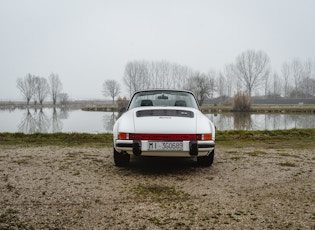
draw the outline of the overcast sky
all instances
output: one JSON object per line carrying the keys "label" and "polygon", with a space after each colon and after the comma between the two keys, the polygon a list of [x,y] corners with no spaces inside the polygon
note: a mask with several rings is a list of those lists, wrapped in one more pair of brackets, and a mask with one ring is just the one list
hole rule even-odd
{"label": "overcast sky", "polygon": [[105,80],[115,79],[121,82],[125,66],[128,61],[138,60],[159,61],[163,60],[184,65],[201,72],[206,72],[210,70],[221,71],[225,64],[233,63],[239,54],[249,49],[262,50],[269,55],[273,69],[279,72],[282,64],[295,58],[303,60],[315,57],[315,0],[309,0],[81,0],[0,0],[0,100],[10,100],[23,99],[16,85],[16,80],[29,73],[47,78],[53,72],[59,75],[63,85],[64,92],[68,93],[71,99],[102,99],[102,85]]}

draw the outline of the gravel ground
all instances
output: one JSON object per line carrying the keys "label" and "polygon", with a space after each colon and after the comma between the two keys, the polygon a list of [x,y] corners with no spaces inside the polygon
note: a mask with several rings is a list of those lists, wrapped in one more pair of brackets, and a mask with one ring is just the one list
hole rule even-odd
{"label": "gravel ground", "polygon": [[315,230],[315,154],[313,150],[247,148],[217,147],[214,164],[210,167],[198,167],[193,159],[133,158],[129,168],[118,168],[113,165],[112,148],[58,147],[54,146],[25,148],[2,147],[0,149],[0,229],[310,229]]}

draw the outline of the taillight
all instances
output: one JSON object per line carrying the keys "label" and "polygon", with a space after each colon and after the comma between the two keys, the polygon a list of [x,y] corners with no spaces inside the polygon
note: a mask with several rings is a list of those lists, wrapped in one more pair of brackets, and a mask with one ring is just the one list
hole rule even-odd
{"label": "taillight", "polygon": [[134,134],[130,133],[127,133],[121,132],[119,133],[118,134],[118,139],[123,140],[133,140],[134,138]]}
{"label": "taillight", "polygon": [[212,140],[212,134],[211,133],[208,133],[204,134],[197,134],[197,140]]}
{"label": "taillight", "polygon": [[212,134],[210,133],[206,134],[203,134],[203,140],[212,140]]}
{"label": "taillight", "polygon": [[118,133],[118,139],[124,140],[129,139],[129,134],[125,133]]}

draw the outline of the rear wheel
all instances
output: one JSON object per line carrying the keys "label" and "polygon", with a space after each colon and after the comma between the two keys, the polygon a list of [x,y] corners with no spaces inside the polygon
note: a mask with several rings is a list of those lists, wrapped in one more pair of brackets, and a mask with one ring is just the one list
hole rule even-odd
{"label": "rear wheel", "polygon": [[126,153],[121,153],[115,150],[115,148],[113,149],[114,155],[114,161],[116,166],[120,167],[124,167],[128,165],[130,161],[130,155]]}
{"label": "rear wheel", "polygon": [[197,157],[197,161],[198,165],[203,166],[211,166],[213,162],[214,158],[214,150],[213,150],[208,154],[210,155],[199,157]]}

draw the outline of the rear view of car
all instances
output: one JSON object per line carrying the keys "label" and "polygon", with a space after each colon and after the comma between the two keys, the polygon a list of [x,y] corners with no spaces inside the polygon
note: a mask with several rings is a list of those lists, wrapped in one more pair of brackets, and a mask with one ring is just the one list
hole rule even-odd
{"label": "rear view of car", "polygon": [[130,160],[130,155],[141,156],[181,157],[189,157],[193,158],[197,157],[197,161],[200,165],[209,166],[213,163],[215,144],[215,131],[213,123],[205,116],[200,112],[198,104],[195,97],[191,92],[182,90],[147,90],[143,91],[139,91],[134,94],[126,111],[116,122],[113,129],[114,147],[114,161],[117,166],[127,166]]}

